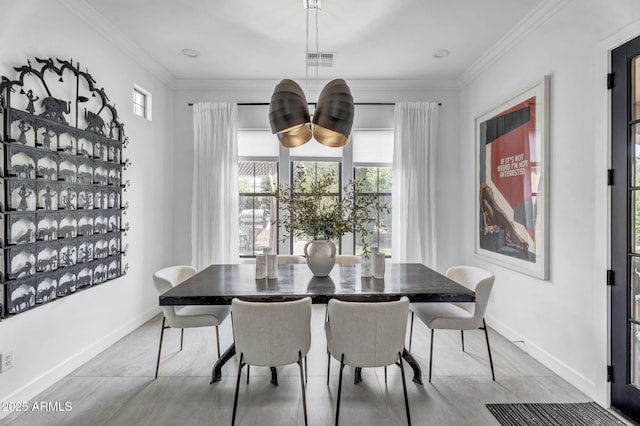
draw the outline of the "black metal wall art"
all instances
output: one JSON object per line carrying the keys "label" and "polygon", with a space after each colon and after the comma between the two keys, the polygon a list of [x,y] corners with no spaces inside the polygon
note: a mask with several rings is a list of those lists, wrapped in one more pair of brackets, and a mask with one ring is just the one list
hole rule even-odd
{"label": "black metal wall art", "polygon": [[123,224],[122,217],[129,205],[121,200],[130,183],[122,178],[123,171],[129,167],[131,161],[122,158],[122,150],[129,142],[114,106],[109,100],[103,88],[97,88],[96,82],[87,70],[81,72],[79,64],[72,61],[35,58],[35,66],[29,59],[25,65],[13,69],[18,73],[14,80],[3,75],[0,82],[0,111],[2,115],[0,185],[0,318],[5,318],[119,277],[125,274],[128,268],[122,259],[127,253],[122,241],[129,228],[129,223]]}

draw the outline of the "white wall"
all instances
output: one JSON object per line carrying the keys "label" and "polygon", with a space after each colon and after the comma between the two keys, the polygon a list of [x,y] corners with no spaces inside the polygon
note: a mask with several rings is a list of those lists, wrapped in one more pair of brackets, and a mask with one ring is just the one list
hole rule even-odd
{"label": "white wall", "polygon": [[551,78],[550,91],[550,199],[549,203],[550,271],[549,281],[539,280],[480,260],[473,255],[474,201],[477,195],[471,184],[464,186],[460,207],[466,213],[460,227],[469,238],[463,248],[467,262],[487,268],[495,273],[494,301],[489,305],[488,324],[514,341],[523,340],[527,350],[564,378],[603,405],[609,403],[606,376],[608,338],[608,293],[605,283],[608,238],[606,170],[608,162],[608,117],[606,79],[608,54],[606,50],[616,46],[610,36],[640,18],[640,3],[630,0],[584,0],[569,2],[558,12],[473,78],[461,90],[463,155],[465,164],[461,176],[463,182],[474,182],[474,118],[548,74]]}
{"label": "white wall", "polygon": [[[448,81],[388,81],[380,82],[348,80],[355,102],[442,101],[439,113],[438,146],[437,150],[438,180],[442,185],[437,185],[436,208],[437,238],[438,242],[437,269],[444,270],[448,265],[459,262],[459,234],[457,227],[463,217],[458,207],[459,198],[450,196],[458,192],[458,167],[450,167],[451,163],[458,166],[460,160],[459,88],[456,82]],[[173,155],[177,172],[174,183],[176,224],[174,229],[175,255],[180,262],[191,263],[190,226],[190,216],[184,214],[184,206],[191,206],[192,175],[190,171],[193,160],[191,108],[187,104],[195,102],[222,102],[255,103],[269,102],[277,81],[179,81],[174,91],[174,105],[175,141]],[[310,89],[300,81],[308,101],[315,101],[325,81]],[[268,116],[264,114],[264,128],[269,128]]]}
{"label": "white wall", "polygon": [[[171,94],[166,85],[123,53],[122,46],[117,46],[96,32],[93,25],[89,24],[58,2],[16,1],[0,15],[0,40],[3,46],[0,61],[0,75],[15,77],[13,67],[23,65],[29,59],[35,64],[34,57],[71,59],[82,63],[115,104],[131,142],[123,157],[129,157],[134,165],[122,177],[131,180],[131,187],[122,199],[131,205],[123,219],[130,222],[131,229],[124,242],[129,243],[129,254],[124,259],[130,267],[127,275],[23,313],[0,322],[0,352],[13,350],[14,368],[0,375],[0,401],[20,401],[29,399],[159,312],[156,292],[151,281],[152,271],[170,261],[172,253],[171,232],[172,217],[170,144],[172,140]],[[132,89],[135,82],[153,94],[153,123],[132,115]]]}

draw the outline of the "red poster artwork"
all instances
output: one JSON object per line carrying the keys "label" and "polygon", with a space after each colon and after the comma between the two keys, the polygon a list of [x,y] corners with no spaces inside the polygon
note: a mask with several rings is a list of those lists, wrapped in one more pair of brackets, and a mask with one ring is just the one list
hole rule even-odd
{"label": "red poster artwork", "polygon": [[486,168],[480,179],[480,210],[481,214],[480,247],[509,256],[535,262],[535,208],[532,190],[532,151],[535,147],[536,121],[536,98],[532,97],[503,111],[480,124],[480,149]]}

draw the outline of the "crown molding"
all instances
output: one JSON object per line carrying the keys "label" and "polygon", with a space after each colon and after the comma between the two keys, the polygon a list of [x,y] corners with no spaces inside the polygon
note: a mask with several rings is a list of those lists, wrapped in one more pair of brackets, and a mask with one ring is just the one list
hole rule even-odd
{"label": "crown molding", "polygon": [[406,90],[452,90],[456,91],[459,90],[459,84],[457,80],[453,79],[434,80],[424,79],[417,79],[395,80],[388,79],[382,80],[365,80],[353,79],[355,80],[346,79],[351,88],[362,90],[389,91]]}
{"label": "crown molding", "polygon": [[462,87],[468,84],[481,74],[488,67],[506,53],[512,49],[515,45],[558,12],[562,8],[573,0],[545,0],[522,19],[512,27],[510,31],[501,38],[465,71],[459,76],[460,86]]}
{"label": "crown molding", "polygon": [[273,89],[280,80],[278,79],[195,79],[174,79],[170,83],[171,88],[175,90],[199,90],[244,92],[258,91],[267,88]]}
{"label": "crown molding", "polygon": [[94,30],[137,63],[156,77],[165,84],[168,85],[174,80],[174,76],[164,67],[152,58],[141,48],[134,42],[123,34],[117,27],[112,24],[101,14],[83,0],[58,0],[58,2],[81,19]]}

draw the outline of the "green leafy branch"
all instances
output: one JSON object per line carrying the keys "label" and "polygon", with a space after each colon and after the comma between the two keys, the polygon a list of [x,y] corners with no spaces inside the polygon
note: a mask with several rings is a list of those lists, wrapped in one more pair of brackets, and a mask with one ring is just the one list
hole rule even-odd
{"label": "green leafy branch", "polygon": [[343,196],[340,200],[327,191],[338,183],[334,172],[321,175],[316,179],[310,178],[302,165],[298,165],[295,170],[294,183],[280,186],[277,192],[277,198],[283,212],[277,224],[285,229],[287,235],[283,236],[282,241],[293,236],[300,237],[306,236],[315,239],[336,239],[348,233],[355,232],[360,236],[364,254],[368,252],[366,237],[372,233],[374,228],[385,230],[384,224],[378,220],[379,213],[383,211],[389,212],[389,206],[385,203],[380,203],[377,194],[364,194],[361,186],[357,180],[351,180],[343,189]]}

